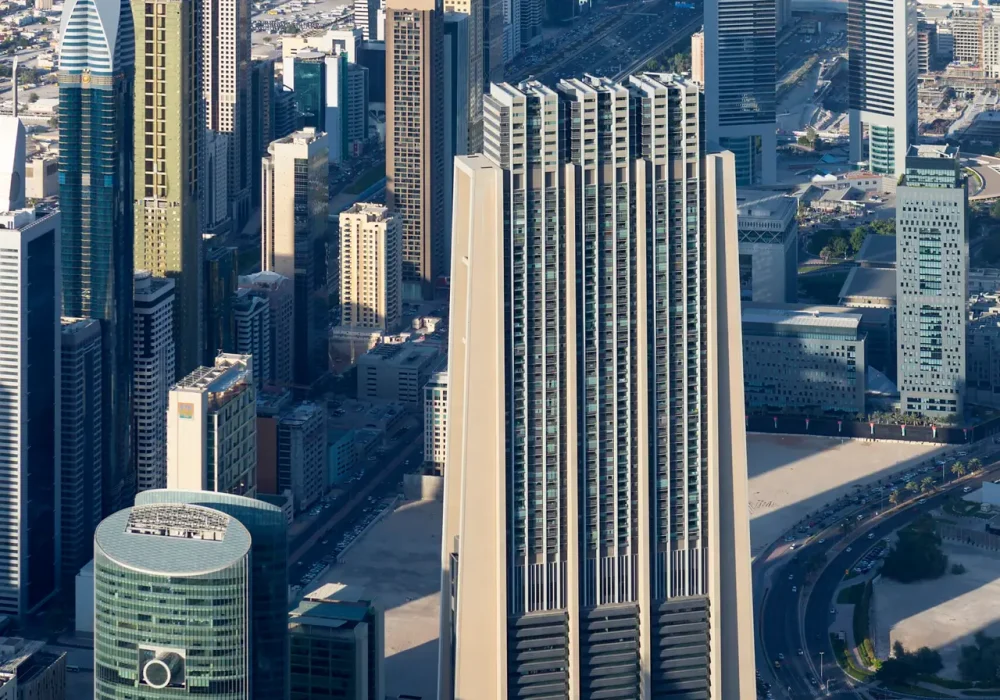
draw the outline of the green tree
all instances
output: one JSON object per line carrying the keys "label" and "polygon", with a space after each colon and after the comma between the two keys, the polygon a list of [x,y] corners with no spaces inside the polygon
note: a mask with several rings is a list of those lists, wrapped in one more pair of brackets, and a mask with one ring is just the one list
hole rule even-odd
{"label": "green tree", "polygon": [[968,463],[968,469],[971,474],[978,471],[982,468],[982,464],[980,459],[976,458],[971,458]]}
{"label": "green tree", "polygon": [[889,496],[889,503],[894,506],[898,504],[900,499],[899,491],[894,489]]}
{"label": "green tree", "polygon": [[921,492],[927,492],[933,488],[934,480],[933,476],[925,476],[921,481]]}
{"label": "green tree", "polygon": [[997,680],[1000,667],[1000,638],[990,637],[982,632],[975,634],[974,645],[962,646],[958,667],[963,680],[974,681],[991,684]]}
{"label": "green tree", "polygon": [[896,228],[895,219],[877,219],[870,224],[872,231],[879,235],[896,235]]}
{"label": "green tree", "polygon": [[905,583],[938,578],[946,572],[949,558],[941,551],[941,540],[936,531],[936,524],[932,517],[925,515],[899,532],[897,542],[892,546],[883,563],[881,574],[890,578]]}
{"label": "green tree", "polygon": [[848,253],[848,242],[846,238],[842,237],[837,237],[831,240],[831,245],[834,256],[842,258],[846,257]]}
{"label": "green tree", "polygon": [[29,94],[28,100],[29,104],[33,104],[39,100],[39,96],[37,93],[33,92]]}
{"label": "green tree", "polygon": [[991,206],[990,211],[990,216],[995,219],[1000,219],[1000,199]]}
{"label": "green tree", "polygon": [[905,486],[906,490],[911,491],[909,492],[916,493],[919,489],[919,485],[914,481],[909,481]]}
{"label": "green tree", "polygon": [[[960,478],[966,474],[966,468],[964,464],[960,461],[956,461],[950,468],[951,473],[957,478]],[[970,467],[972,462],[970,461]]]}
{"label": "green tree", "polygon": [[829,246],[824,246],[820,251],[819,255],[821,259],[825,262],[829,262],[829,260],[834,254],[833,249]]}
{"label": "green tree", "polygon": [[859,252],[868,234],[866,227],[858,226],[853,229],[850,235],[850,246],[855,254]]}
{"label": "green tree", "polygon": [[797,141],[798,145],[805,147],[811,147],[811,143],[807,136],[803,135],[798,137]]}

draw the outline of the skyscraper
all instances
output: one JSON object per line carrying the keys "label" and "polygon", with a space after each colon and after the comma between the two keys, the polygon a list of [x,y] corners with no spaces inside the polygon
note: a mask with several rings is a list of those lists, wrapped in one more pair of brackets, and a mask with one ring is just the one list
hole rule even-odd
{"label": "skyscraper", "polygon": [[4,116],[0,118],[0,138],[8,154],[13,143],[14,158],[0,163],[0,181],[10,186],[4,192],[0,214],[0,325],[4,330],[4,341],[0,346],[0,422],[5,437],[0,443],[0,477],[4,485],[4,496],[0,503],[0,535],[6,545],[0,550],[0,614],[18,617],[31,613],[55,594],[58,588],[60,546],[59,502],[60,498],[60,341],[59,212],[38,217],[33,209],[23,209],[24,131],[19,118]]}
{"label": "skyscraper", "polygon": [[203,505],[173,504],[137,505],[115,513],[102,521],[94,536],[94,628],[95,696],[104,700],[135,698],[152,700],[186,694],[194,689],[207,700],[233,700],[251,698],[251,647],[256,641],[251,632],[251,533],[237,518]]}
{"label": "skyscraper", "polygon": [[273,272],[263,271],[239,278],[239,289],[267,299],[270,307],[270,331],[271,381],[280,386],[289,386],[293,381],[294,337],[294,293],[292,280]]}
{"label": "skyscraper", "polygon": [[966,307],[968,296],[969,243],[968,238],[968,195],[957,146],[910,146],[905,162],[905,175],[897,190],[897,320],[898,376],[902,411],[932,417],[961,416],[966,390]]}
{"label": "skyscraper", "polygon": [[63,318],[61,338],[61,443],[60,447],[61,576],[65,591],[71,588],[71,582],[79,571],[93,556],[92,544],[94,531],[102,519],[102,404],[103,400],[101,330],[100,322],[93,319]]}
{"label": "skyscraper", "polygon": [[[480,88],[492,82],[502,82],[504,71],[504,0],[484,0],[483,9],[484,28],[483,45],[483,82]],[[480,114],[482,108],[480,103]]]}
{"label": "skyscraper", "polygon": [[231,227],[239,232],[249,215],[251,168],[257,167],[256,159],[251,159],[249,110],[251,57],[250,0],[218,0],[204,5],[201,20],[203,54],[201,83],[206,129],[201,176],[203,230],[223,233]]}
{"label": "skyscraper", "polygon": [[251,206],[255,208],[260,206],[261,196],[261,171],[257,164],[266,152],[268,144],[274,139],[275,113],[274,59],[259,59],[252,62],[250,85],[251,113],[251,136],[250,140],[251,156]]}
{"label": "skyscraper", "polygon": [[706,0],[704,16],[704,77],[707,138],[732,151],[736,159],[737,185],[772,183],[776,180],[776,49],[775,0]]}
{"label": "skyscraper", "polygon": [[378,11],[380,4],[380,0],[354,0],[353,4],[354,24],[355,28],[361,31],[364,40],[367,41],[377,40]]}
{"label": "skyscraper", "polygon": [[439,0],[387,0],[386,35],[386,147],[387,205],[400,218],[403,238],[403,298],[417,299],[431,297],[433,283],[437,276],[447,273],[447,261],[444,257],[445,185],[444,163],[443,14]]}
{"label": "skyscraper", "polygon": [[131,440],[132,402],[132,302],[134,231],[133,145],[134,35],[132,10],[127,0],[65,0],[60,28],[59,101],[62,315],[98,319],[103,327],[104,444],[103,507],[106,515],[130,503],[136,489]]}
{"label": "skyscraper", "polygon": [[[903,174],[908,146],[917,137],[917,23],[915,3],[910,0],[848,0],[848,39],[850,158],[853,162],[867,161],[869,170],[875,173],[897,177]],[[867,129],[868,153],[862,152]]]}
{"label": "skyscraper", "polygon": [[244,289],[238,289],[233,301],[234,330],[235,352],[242,355],[250,355],[253,360],[254,377],[258,385],[262,387],[271,383],[272,379],[270,308],[267,300]]}
{"label": "skyscraper", "polygon": [[[467,57],[461,71],[450,70],[452,75],[458,74],[463,75],[468,88],[465,92],[466,115],[465,120],[468,124],[467,141],[454,152],[458,154],[475,153],[482,151],[483,88],[485,71],[484,65],[485,53],[485,25],[488,19],[485,15],[487,0],[444,0],[445,24],[444,30],[446,41],[453,44],[456,40],[453,35],[464,33]],[[469,19],[465,30],[458,30],[453,16],[449,30],[449,15],[452,13],[464,15]],[[446,82],[450,79],[447,62],[449,50],[447,46],[444,53]],[[445,164],[446,171],[453,169],[449,159]],[[456,54],[453,46],[450,53]],[[446,203],[450,201],[450,197],[446,197]]]}
{"label": "skyscraper", "polygon": [[340,213],[340,286],[341,324],[344,326],[394,332],[401,321],[402,306],[401,289],[401,242],[398,221],[383,205],[358,203]]}
{"label": "skyscraper", "polygon": [[[480,125],[476,125],[470,120],[471,102],[478,100],[481,104],[482,94],[475,96],[474,67],[470,62],[471,51],[469,15],[455,12],[446,12],[444,16],[444,80],[442,84],[444,92],[444,185],[445,190],[443,260],[450,260],[451,207],[446,205],[451,202],[454,169],[453,162],[455,156],[481,151],[481,105],[479,111]],[[478,148],[471,148],[472,132],[475,128],[480,131]]]}
{"label": "skyscraper", "polygon": [[167,418],[167,487],[172,489],[212,491],[250,497],[256,496],[255,468],[256,464],[255,400],[256,396],[251,357],[243,355],[219,354],[213,366],[199,368],[179,381],[170,391]]}
{"label": "skyscraper", "polygon": [[205,330],[203,336],[203,348],[202,365],[212,365],[217,355],[226,348],[232,348],[234,328],[233,324],[232,303],[238,284],[238,266],[237,249],[233,247],[207,245],[203,263],[204,307]]}
{"label": "skyscraper", "polygon": [[326,251],[329,201],[328,188],[328,152],[326,135],[311,128],[306,128],[271,144],[262,163],[264,201],[262,205],[262,269],[280,274],[294,281],[295,324],[294,351],[294,377],[297,384],[308,386],[328,370],[326,340],[328,309],[326,286]]}
{"label": "skyscraper", "polygon": [[485,155],[462,157],[456,161],[455,232],[452,279],[447,461],[442,568],[441,695],[482,700],[544,691],[550,697],[594,697],[600,688],[628,697],[657,697],[681,690],[707,698],[752,697],[754,664],[737,258],[734,159],[730,153],[705,155],[700,87],[669,75],[643,74],[618,84],[599,78],[561,81],[557,91],[537,83],[493,85],[485,103]]}
{"label": "skyscraper", "polygon": [[174,339],[175,283],[170,279],[155,277],[147,270],[136,271],[134,285],[134,423],[135,464],[138,475],[138,490],[166,487],[167,446],[166,419],[170,389],[176,378],[175,343]]}
{"label": "skyscraper", "polygon": [[285,515],[279,508],[254,498],[204,491],[162,490],[149,490],[139,494],[136,499],[136,506],[159,504],[188,504],[210,508],[239,520],[251,535],[251,564],[250,609],[252,636],[250,655],[252,678],[247,697],[280,700],[286,697],[288,672],[287,583],[287,536]]}
{"label": "skyscraper", "polygon": [[198,166],[200,138],[203,126],[199,118],[199,94],[197,3],[193,0],[132,0],[132,15],[145,33],[144,40],[136,43],[136,61],[140,69],[136,74],[135,93],[135,268],[149,270],[155,277],[174,279],[176,311],[173,315],[176,368],[172,371],[169,382],[200,365],[202,323],[201,234],[198,210]]}

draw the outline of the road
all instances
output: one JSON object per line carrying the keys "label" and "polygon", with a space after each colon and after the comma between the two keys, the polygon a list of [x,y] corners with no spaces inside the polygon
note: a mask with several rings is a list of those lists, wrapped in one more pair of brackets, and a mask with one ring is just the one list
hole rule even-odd
{"label": "road", "polygon": [[[834,594],[843,577],[843,572],[854,568],[871,546],[917,517],[941,505],[952,492],[959,491],[971,481],[967,479],[954,482],[943,491],[926,497],[924,503],[916,503],[880,520],[872,527],[846,535],[851,541],[849,548],[837,549],[812,587],[802,627],[800,617],[802,586],[805,579],[805,562],[817,554],[827,556],[843,539],[844,535],[834,534],[806,544],[794,556],[788,556],[787,546],[764,565],[774,571],[758,571],[758,580],[764,582],[771,573],[758,613],[758,643],[761,648],[757,665],[763,660],[769,670],[766,676],[773,676],[776,696],[796,699],[817,697],[821,692],[809,681],[818,671],[822,660],[825,678],[837,678],[838,688],[828,697],[841,698],[855,698],[847,686],[848,677],[837,667],[829,635],[829,627],[832,621],[830,610]],[[993,452],[982,458],[985,464],[993,464],[1000,456],[1000,452]],[[990,477],[990,471],[977,474],[976,481]],[[877,507],[877,502],[863,508],[866,512]],[[775,660],[780,660],[780,669],[773,668]],[[993,471],[1000,471],[996,464]]]}

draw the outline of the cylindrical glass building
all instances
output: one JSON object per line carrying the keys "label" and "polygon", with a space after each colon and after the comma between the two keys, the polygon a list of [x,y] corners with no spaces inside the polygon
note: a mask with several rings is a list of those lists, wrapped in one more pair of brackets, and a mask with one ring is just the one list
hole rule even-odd
{"label": "cylindrical glass building", "polygon": [[250,533],[236,518],[211,508],[187,504],[157,504],[137,506],[114,513],[100,524],[95,535],[95,700],[141,700],[174,697],[183,691],[207,700],[248,700],[250,696]]}

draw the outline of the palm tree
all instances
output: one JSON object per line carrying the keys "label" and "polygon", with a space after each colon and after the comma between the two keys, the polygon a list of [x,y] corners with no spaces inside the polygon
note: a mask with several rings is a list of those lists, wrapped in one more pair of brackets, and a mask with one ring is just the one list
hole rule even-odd
{"label": "palm tree", "polygon": [[968,463],[968,469],[971,474],[978,471],[982,468],[982,464],[980,459],[976,458],[971,458]]}
{"label": "palm tree", "polygon": [[909,481],[905,486],[906,490],[916,493],[919,489],[919,485],[914,481]]}
{"label": "palm tree", "polygon": [[899,491],[895,489],[889,494],[889,500],[890,504],[894,506],[898,504],[899,500]]}
{"label": "palm tree", "polygon": [[[957,478],[964,476],[966,472],[966,468],[964,464],[960,461],[956,461],[950,468],[951,473]],[[970,467],[973,461],[979,461],[977,460],[970,461]]]}
{"label": "palm tree", "polygon": [[929,490],[933,487],[934,479],[932,476],[927,476],[922,479],[921,484],[921,491],[925,492]]}

